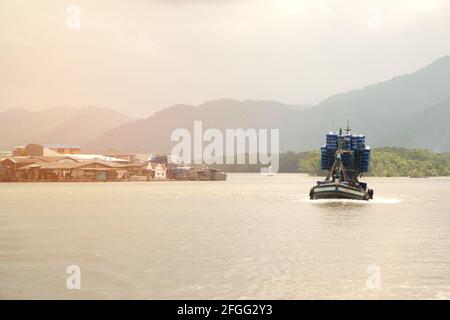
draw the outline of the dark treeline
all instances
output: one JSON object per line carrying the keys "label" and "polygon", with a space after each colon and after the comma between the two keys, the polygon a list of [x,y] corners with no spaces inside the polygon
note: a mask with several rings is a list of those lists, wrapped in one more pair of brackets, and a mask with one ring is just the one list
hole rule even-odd
{"label": "dark treeline", "polygon": [[[420,177],[439,176],[450,176],[450,153],[441,154],[421,149],[412,149],[388,147],[376,148],[372,150],[371,165],[370,170],[367,176],[391,177],[400,176]],[[279,173],[305,173],[311,175],[326,175],[326,172],[320,170],[320,151],[301,152],[299,153],[290,151],[279,155]],[[260,172],[261,165],[257,164],[249,165],[250,164],[230,165],[225,164],[223,165],[214,165],[214,167],[227,172],[246,172],[253,173]]]}

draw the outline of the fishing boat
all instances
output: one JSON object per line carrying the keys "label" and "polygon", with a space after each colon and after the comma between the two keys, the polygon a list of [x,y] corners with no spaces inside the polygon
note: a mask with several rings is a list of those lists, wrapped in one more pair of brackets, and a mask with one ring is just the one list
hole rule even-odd
{"label": "fishing boat", "polygon": [[200,168],[202,169],[197,169],[198,179],[198,180],[203,181],[225,181],[227,176],[226,173],[223,172],[216,169],[210,168]]}
{"label": "fishing boat", "polygon": [[329,172],[324,181],[317,181],[317,184],[311,188],[309,196],[311,200],[322,199],[343,199],[366,200],[373,199],[373,190],[368,188],[367,184],[358,180],[369,170],[370,158],[370,147],[365,145],[365,135],[350,134],[351,129],[348,125],[344,133],[341,127],[338,133],[332,131],[326,135],[326,144],[321,147],[321,169]]}
{"label": "fishing boat", "polygon": [[213,181],[225,181],[227,178],[227,174],[225,172],[214,169],[211,169],[211,170],[213,173]]}
{"label": "fishing boat", "polygon": [[157,163],[164,164],[167,169],[167,175],[168,179],[174,180],[195,181],[225,181],[227,177],[227,174],[217,169],[211,168],[204,166],[200,167],[190,166],[185,166],[180,158],[174,155],[155,155],[150,158],[149,162],[153,163]]}

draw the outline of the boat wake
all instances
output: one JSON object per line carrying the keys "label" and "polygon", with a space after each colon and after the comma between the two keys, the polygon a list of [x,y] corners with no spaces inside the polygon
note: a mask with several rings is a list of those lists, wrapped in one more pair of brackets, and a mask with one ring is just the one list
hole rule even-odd
{"label": "boat wake", "polygon": [[402,199],[396,198],[388,198],[378,197],[374,197],[374,199],[370,200],[369,201],[369,202],[383,204],[396,204],[402,202]]}
{"label": "boat wake", "polygon": [[333,203],[345,203],[364,204],[368,204],[366,205],[375,204],[397,204],[401,202],[402,202],[402,200],[397,198],[374,197],[374,199],[367,201],[348,199],[316,199],[318,200],[303,199],[302,202],[316,203],[314,204]]}

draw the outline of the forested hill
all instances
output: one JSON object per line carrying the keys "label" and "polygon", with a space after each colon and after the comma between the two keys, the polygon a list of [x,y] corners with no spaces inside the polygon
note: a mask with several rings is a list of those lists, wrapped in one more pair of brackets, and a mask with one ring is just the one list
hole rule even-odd
{"label": "forested hill", "polygon": [[[368,176],[393,177],[399,176],[406,177],[450,176],[450,153],[441,154],[422,149],[412,149],[389,147],[384,148],[377,148],[372,150],[371,167]],[[298,172],[307,173],[313,175],[322,175],[325,173],[320,170],[320,151],[312,151],[298,154]],[[292,158],[294,154],[292,153],[288,156],[283,154],[283,157]]]}
{"label": "forested hill", "polygon": [[[421,177],[444,176],[450,176],[450,153],[436,153],[423,149],[412,149],[389,147],[372,149],[371,164],[369,173],[365,176],[394,177]],[[327,173],[320,169],[320,151],[298,152],[289,151],[285,153],[280,154],[280,173],[306,173],[310,175],[324,176]],[[222,165],[217,167],[228,172],[260,172],[260,166],[256,165]]]}

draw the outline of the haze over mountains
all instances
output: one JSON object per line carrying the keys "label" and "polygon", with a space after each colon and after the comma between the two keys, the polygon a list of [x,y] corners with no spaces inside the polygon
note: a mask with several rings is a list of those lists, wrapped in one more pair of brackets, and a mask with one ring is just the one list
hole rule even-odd
{"label": "haze over mountains", "polygon": [[32,112],[17,108],[7,110],[0,113],[0,148],[4,150],[10,150],[12,146],[33,143],[41,143],[45,144],[58,143],[63,143],[83,145],[94,138],[107,131],[130,121],[130,117],[110,109],[95,107],[73,108],[60,107],[38,112]]}
{"label": "haze over mountains", "polygon": [[89,143],[93,147],[109,145],[115,148],[133,150],[152,150],[156,152],[170,152],[170,135],[174,128],[183,128],[192,129],[194,120],[202,120],[205,128],[213,127],[218,129],[233,128],[280,128],[280,148],[283,152],[287,150],[302,151],[316,149],[323,143],[324,134],[329,131],[346,125],[348,119],[354,131],[367,134],[369,145],[376,146],[392,145],[398,146],[427,148],[436,151],[450,151],[450,136],[448,126],[450,119],[450,56],[446,56],[411,74],[404,75],[360,89],[332,96],[316,106],[307,108],[297,108],[270,101],[250,101],[220,100],[207,102],[197,107],[184,105],[174,106],[161,111],[148,118],[127,124],[109,131]]}
{"label": "haze over mountains", "polygon": [[169,153],[173,145],[170,138],[172,131],[178,128],[192,129],[194,120],[202,120],[204,129],[215,128],[223,130],[227,128],[273,128],[280,129],[280,150],[306,151],[319,148],[322,143],[326,132],[346,125],[348,120],[354,131],[365,133],[369,144],[373,147],[386,145],[425,148],[440,152],[450,151],[450,130],[448,126],[450,119],[450,56],[446,56],[411,74],[404,75],[360,89],[332,96],[316,106],[294,106],[272,101],[239,101],[228,99],[210,101],[198,106],[178,105],[164,109],[147,118],[135,121],[131,121],[124,115],[102,109],[81,109],[83,112],[72,109],[53,109],[35,114],[30,118],[25,110],[10,110],[0,113],[0,134],[2,147],[29,142],[64,143],[77,143],[89,149],[98,149],[111,148],[136,152],[152,152]]}

